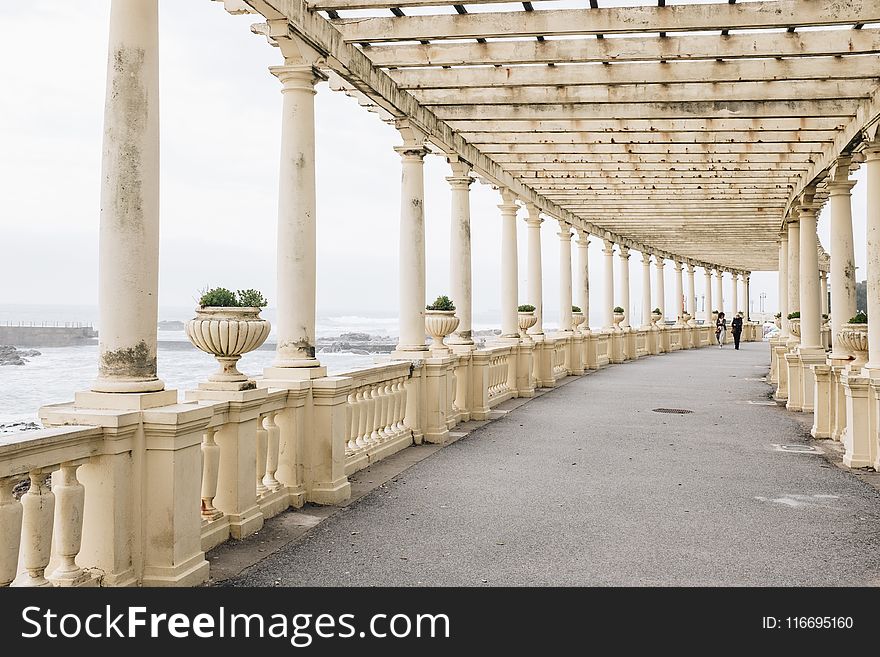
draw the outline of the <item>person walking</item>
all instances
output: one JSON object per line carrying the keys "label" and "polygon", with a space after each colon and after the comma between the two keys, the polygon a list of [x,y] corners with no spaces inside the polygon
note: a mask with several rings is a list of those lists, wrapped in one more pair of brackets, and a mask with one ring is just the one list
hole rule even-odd
{"label": "person walking", "polygon": [[736,350],[739,350],[740,340],[743,327],[743,316],[742,312],[738,312],[731,322],[731,330]]}
{"label": "person walking", "polygon": [[719,312],[716,322],[716,338],[719,348],[722,348],[726,337],[727,325],[724,312]]}

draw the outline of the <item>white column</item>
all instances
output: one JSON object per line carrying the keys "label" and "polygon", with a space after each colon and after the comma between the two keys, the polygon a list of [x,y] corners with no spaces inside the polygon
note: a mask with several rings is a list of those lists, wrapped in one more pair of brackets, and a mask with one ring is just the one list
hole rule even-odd
{"label": "white column", "polygon": [[743,275],[743,285],[744,307],[744,322],[750,322],[750,272],[745,272]]}
{"label": "white column", "polygon": [[159,112],[158,0],[113,0],[111,7],[108,64],[105,102],[99,246],[99,373],[91,389],[97,392],[149,392],[163,390],[164,384],[157,376],[156,351],[158,308],[159,226]]}
{"label": "white column", "polygon": [[651,327],[651,315],[652,311],[651,304],[651,254],[644,252],[642,254],[642,263],[643,267],[642,274],[642,323],[641,328],[648,331]]}
{"label": "white column", "polygon": [[788,270],[789,266],[788,245],[788,233],[786,228],[780,236],[778,275],[778,287],[779,309],[781,317],[781,325],[780,338],[787,338],[790,336],[788,314],[789,310],[788,295]]}
{"label": "white column", "polygon": [[400,233],[399,248],[399,321],[400,333],[397,352],[426,352],[424,319],[425,303],[425,231],[424,208],[424,157],[428,152],[422,140],[411,130],[400,130],[405,144],[394,149],[400,154],[402,163]]}
{"label": "white column", "polygon": [[732,274],[732,298],[731,317],[735,316],[739,311],[739,272],[735,270]]}
{"label": "white column", "polygon": [[572,274],[571,251],[571,228],[566,222],[559,220],[560,255],[559,268],[560,282],[559,286],[560,294],[560,323],[559,330],[567,332],[572,331]]}
{"label": "white column", "polygon": [[817,223],[815,209],[809,206],[801,206],[799,214],[800,218],[800,228],[799,232],[800,242],[800,268],[799,272],[800,282],[799,296],[800,300],[801,324],[801,347],[805,349],[821,349],[821,335],[820,296],[818,276]]}
{"label": "white column", "polygon": [[869,376],[873,378],[880,377],[880,142],[872,142],[865,151],[866,159],[867,208],[866,217],[866,239],[867,261],[866,275],[867,283],[868,348],[868,361],[864,368]]}
{"label": "white column", "polygon": [[501,234],[502,238],[501,261],[502,274],[501,279],[501,337],[518,338],[518,274],[516,216],[518,208],[513,193],[506,188],[501,188],[502,203],[498,206],[501,211],[502,221]]}
{"label": "white column", "polygon": [[723,284],[723,272],[720,268],[715,270],[715,280],[714,299],[715,309],[717,309],[719,313],[724,311]]}
{"label": "white column", "polygon": [[472,345],[472,273],[470,208],[469,189],[474,180],[469,174],[470,164],[457,159],[450,160],[453,175],[447,178],[451,188],[450,257],[450,293],[456,309],[456,315],[460,321],[456,332],[445,341],[449,344]]}
{"label": "white column", "polygon": [[665,293],[665,258],[661,255],[656,253],[655,258],[656,276],[655,307],[659,308],[662,316],[660,322],[661,324],[666,316]]}
{"label": "white column", "polygon": [[316,194],[315,171],[315,112],[314,107],[315,85],[318,79],[310,65],[296,64],[269,68],[282,84],[281,152],[279,176],[279,202],[276,251],[277,301],[277,347],[273,367],[302,368],[318,367],[320,363],[315,357],[316,289]]}
{"label": "white column", "polygon": [[620,246],[619,251],[620,275],[620,285],[621,305],[624,309],[625,313],[624,319],[621,323],[621,327],[631,327],[630,316],[631,312],[629,274],[629,262],[630,252],[628,247]]}
{"label": "white column", "polygon": [[800,227],[797,212],[793,210],[793,217],[788,224],[788,253],[789,257],[788,276],[788,299],[789,313],[800,311],[800,283],[799,279],[800,273]]}
{"label": "white column", "polygon": [[527,228],[527,285],[528,297],[524,303],[535,306],[536,324],[527,331],[532,335],[543,335],[543,322],[542,262],[541,247],[541,225],[544,221],[540,216],[540,211],[538,207],[530,203],[526,207],[528,213],[526,218]]}
{"label": "white column", "polygon": [[687,310],[691,316],[691,324],[695,323],[696,317],[696,298],[695,275],[695,266],[691,264],[687,264],[687,303],[686,301]]}
{"label": "white column", "polygon": [[613,260],[614,250],[614,243],[606,239],[604,242],[604,247],[603,251],[605,264],[604,269],[604,311],[603,315],[604,319],[604,328],[610,330],[614,328],[613,315],[613,308],[615,307],[614,298]]}
{"label": "white column", "polygon": [[831,317],[832,347],[831,358],[843,359],[850,356],[849,351],[841,345],[837,337],[842,325],[856,314],[855,276],[855,268],[851,200],[851,189],[856,183],[848,178],[849,173],[850,157],[838,161],[832,172],[839,174],[826,186],[830,197],[831,269]]}
{"label": "white column", "polygon": [[824,271],[820,271],[819,286],[820,284],[820,311],[822,315],[828,315],[829,310],[828,305],[828,274]]}
{"label": "white column", "polygon": [[589,233],[582,230],[577,230],[577,245],[578,261],[577,274],[575,277],[576,284],[575,297],[577,304],[581,309],[584,316],[583,330],[589,331],[590,324],[589,313],[589,258],[588,254],[589,240]]}
{"label": "white column", "polygon": [[707,267],[708,268],[704,268],[705,284],[705,298],[704,321],[705,325],[711,325],[712,321],[711,314],[714,309],[713,307],[712,284],[712,269]]}
{"label": "white column", "polygon": [[675,283],[675,309],[676,317],[675,324],[679,327],[682,323],[682,314],[684,294],[683,289],[683,279],[682,270],[683,266],[681,262],[673,260],[675,275],[674,279]]}

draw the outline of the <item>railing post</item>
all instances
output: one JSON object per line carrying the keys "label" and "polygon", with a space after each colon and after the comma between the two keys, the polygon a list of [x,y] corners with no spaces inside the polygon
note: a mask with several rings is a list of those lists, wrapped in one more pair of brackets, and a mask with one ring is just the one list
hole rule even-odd
{"label": "railing post", "polygon": [[30,488],[20,499],[23,512],[21,558],[26,571],[19,585],[30,587],[51,586],[44,574],[50,560],[55,503],[55,497],[47,482],[50,471],[38,469],[29,472]]}
{"label": "railing post", "polygon": [[19,477],[0,478],[0,587],[6,587],[15,579],[17,572],[21,537],[23,510],[19,501],[15,499],[13,492],[18,482]]}
{"label": "railing post", "polygon": [[313,413],[312,432],[308,435],[304,445],[304,472],[307,501],[319,504],[335,504],[346,500],[350,495],[350,485],[345,474],[345,448],[347,440],[347,401],[351,386],[351,379],[346,377],[324,377],[312,381]]}
{"label": "railing post", "polygon": [[53,475],[52,490],[56,497],[55,527],[53,532],[55,551],[60,563],[49,578],[51,582],[57,586],[73,586],[86,579],[86,574],[75,562],[81,548],[85,489],[77,478],[77,470],[84,461],[64,463]]}
{"label": "railing post", "polygon": [[473,351],[472,357],[473,361],[472,370],[471,400],[471,419],[476,420],[484,420],[488,419],[489,409],[488,401],[490,381],[490,367],[491,357],[489,353],[481,350]]}

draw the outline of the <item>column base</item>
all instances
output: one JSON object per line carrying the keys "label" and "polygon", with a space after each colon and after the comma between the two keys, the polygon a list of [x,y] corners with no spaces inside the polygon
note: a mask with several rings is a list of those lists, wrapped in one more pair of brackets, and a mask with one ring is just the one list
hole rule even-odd
{"label": "column base", "polygon": [[111,410],[144,410],[177,404],[178,394],[176,390],[162,390],[153,392],[135,393],[105,392],[86,391],[76,392],[75,397],[74,407],[78,409]]}
{"label": "column base", "polygon": [[271,385],[272,382],[298,381],[311,380],[319,378],[323,378],[327,376],[327,370],[325,366],[303,367],[282,367],[272,366],[264,369],[263,374],[263,379],[257,383],[262,387],[276,387]]}
{"label": "column base", "polygon": [[170,567],[163,567],[149,566],[145,567],[142,585],[150,587],[169,587],[174,586],[178,587],[195,586],[205,582],[209,577],[209,564],[205,559],[204,552],[199,552],[183,563]]}
{"label": "column base", "polygon": [[251,535],[260,530],[264,523],[264,516],[258,504],[238,514],[225,514],[229,522],[229,531],[231,536],[236,539],[241,539]]}
{"label": "column base", "polygon": [[323,483],[313,487],[308,491],[307,500],[310,502],[321,505],[334,505],[345,501],[350,498],[351,490],[350,484],[346,478],[342,478],[334,482]]}

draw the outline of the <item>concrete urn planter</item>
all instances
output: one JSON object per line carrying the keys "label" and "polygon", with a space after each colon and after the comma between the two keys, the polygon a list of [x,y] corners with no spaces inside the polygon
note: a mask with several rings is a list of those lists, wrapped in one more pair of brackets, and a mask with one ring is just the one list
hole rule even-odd
{"label": "concrete urn planter", "polygon": [[455,317],[454,310],[447,311],[425,310],[425,324],[426,330],[433,340],[430,348],[432,352],[444,353],[449,350],[444,343],[444,338],[456,330],[460,322],[459,318]]}
{"label": "concrete urn planter", "polygon": [[524,312],[520,311],[518,314],[518,324],[521,336],[526,338],[527,331],[536,324],[537,318],[533,312]]}
{"label": "concrete urn planter", "polygon": [[692,318],[691,314],[687,312],[683,312],[682,315],[682,323],[686,324],[689,323]]}
{"label": "concrete urn planter", "polygon": [[572,312],[572,325],[575,330],[584,322],[584,316],[582,312]]}
{"label": "concrete urn planter", "polygon": [[848,324],[843,324],[838,334],[838,337],[842,345],[853,354],[854,360],[849,364],[852,368],[857,370],[866,364],[868,353],[868,345],[867,324]]}
{"label": "concrete urn planter", "polygon": [[237,363],[243,354],[255,350],[264,343],[272,327],[268,321],[259,317],[260,308],[252,307],[201,307],[196,309],[196,317],[188,321],[185,326],[186,336],[199,349],[214,356],[220,365],[220,370],[208,377],[208,383],[201,386],[206,389],[223,390],[242,390],[255,388],[255,383],[237,369]]}
{"label": "concrete urn planter", "polygon": [[774,321],[775,326],[779,329],[781,330],[782,327],[781,318],[775,318]]}
{"label": "concrete urn planter", "polygon": [[659,313],[652,312],[650,316],[650,320],[653,327],[656,328],[659,321],[662,319],[663,315]]}
{"label": "concrete urn planter", "polygon": [[800,327],[800,319],[790,319],[789,322],[789,329],[792,335],[796,337],[800,338],[801,334]]}
{"label": "concrete urn planter", "polygon": [[625,313],[613,312],[613,321],[614,325],[617,330],[621,330],[620,324],[625,318]]}

